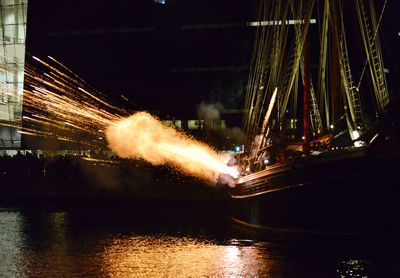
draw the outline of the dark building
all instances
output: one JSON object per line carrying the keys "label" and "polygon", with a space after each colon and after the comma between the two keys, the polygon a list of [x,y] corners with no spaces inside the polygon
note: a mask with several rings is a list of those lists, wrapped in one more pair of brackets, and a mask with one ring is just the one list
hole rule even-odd
{"label": "dark building", "polygon": [[34,55],[45,57],[49,55],[60,60],[94,87],[106,94],[112,100],[133,110],[149,110],[157,113],[163,118],[170,116],[185,118],[193,118],[196,114],[196,107],[200,102],[220,103],[227,109],[242,109],[255,28],[247,23],[255,18],[254,1],[219,1],[201,0],[183,1],[179,0],[161,1],[139,0],[137,1],[119,1],[114,3],[99,1],[86,1],[72,4],[68,1],[36,1],[29,6],[28,52]]}

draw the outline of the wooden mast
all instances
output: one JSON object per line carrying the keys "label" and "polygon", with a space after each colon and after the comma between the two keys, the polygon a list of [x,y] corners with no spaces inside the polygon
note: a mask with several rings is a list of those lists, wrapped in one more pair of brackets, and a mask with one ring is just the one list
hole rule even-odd
{"label": "wooden mast", "polygon": [[309,153],[310,131],[310,109],[309,105],[310,91],[310,82],[311,78],[310,71],[310,35],[309,28],[307,28],[306,31],[307,32],[304,44],[303,54],[304,58],[304,80],[303,85],[304,83],[303,106],[303,137],[304,135],[303,144],[303,153]]}
{"label": "wooden mast", "polygon": [[[341,80],[340,76],[339,51],[339,34],[341,34],[341,29],[339,24],[338,13],[334,12],[330,14],[333,18],[332,23],[333,28],[332,29],[332,37],[331,35],[332,41],[331,72],[331,109],[332,113],[331,118],[331,124],[334,124],[343,114],[343,109],[341,103]],[[338,1],[333,0],[331,3],[334,7],[333,11],[338,11]]]}

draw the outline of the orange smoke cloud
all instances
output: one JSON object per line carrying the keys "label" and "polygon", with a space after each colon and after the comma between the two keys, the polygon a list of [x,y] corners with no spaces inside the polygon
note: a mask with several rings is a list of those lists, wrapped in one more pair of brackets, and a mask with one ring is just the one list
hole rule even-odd
{"label": "orange smoke cloud", "polygon": [[232,179],[238,177],[238,172],[236,168],[227,166],[227,158],[220,157],[217,152],[206,145],[193,139],[171,127],[164,126],[158,119],[145,112],[138,112],[127,118],[117,121],[110,125],[106,131],[106,135],[109,145],[120,157],[127,158],[140,158],[149,162],[154,165],[169,164],[175,166],[186,173],[212,181],[221,178],[231,185],[235,184]]}

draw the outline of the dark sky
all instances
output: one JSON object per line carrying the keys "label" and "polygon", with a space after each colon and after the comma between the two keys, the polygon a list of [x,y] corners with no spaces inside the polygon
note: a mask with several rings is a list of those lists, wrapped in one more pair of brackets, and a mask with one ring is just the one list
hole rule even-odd
{"label": "dark sky", "polygon": [[[191,117],[196,114],[195,105],[203,101],[212,102],[219,101],[227,108],[242,108],[254,33],[254,28],[244,27],[245,21],[254,20],[255,14],[254,1],[226,0],[167,0],[165,5],[158,4],[151,0],[113,1],[58,1],[43,0],[28,2],[27,52],[40,57],[52,56],[65,64],[95,88],[101,91],[115,100],[122,94],[131,100],[126,107],[158,111],[163,115],[172,115],[180,117]],[[235,24],[221,28],[214,24],[222,24]]]}
{"label": "dark sky", "polygon": [[[50,55],[64,63],[94,87],[109,96],[112,100],[121,101],[120,94],[130,98],[130,102],[120,103],[132,109],[142,109],[161,112],[162,117],[169,115],[188,118],[196,115],[196,105],[203,101],[210,102],[220,102],[227,108],[242,108],[255,28],[244,27],[245,22],[255,20],[255,0],[167,0],[165,5],[158,4],[152,0],[112,1],[92,1],[41,0],[28,2],[27,52],[42,57]],[[396,91],[399,87],[400,39],[399,0],[389,0],[381,27],[385,66],[390,70],[389,83]],[[364,61],[363,49],[352,45],[360,42],[360,37],[354,36],[350,27],[346,33],[353,60]],[[354,14],[354,18],[345,18],[354,27],[358,24]],[[353,67],[355,80],[363,64],[359,61],[360,68]],[[378,16],[384,0],[377,0],[377,10]]]}

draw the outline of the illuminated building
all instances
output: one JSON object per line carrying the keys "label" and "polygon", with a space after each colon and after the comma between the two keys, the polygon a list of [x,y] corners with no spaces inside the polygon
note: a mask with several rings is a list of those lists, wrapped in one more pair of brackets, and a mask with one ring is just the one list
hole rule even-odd
{"label": "illuminated building", "polygon": [[21,135],[18,131],[18,126],[21,126],[23,97],[24,66],[25,56],[26,27],[27,23],[27,10],[28,0],[2,0],[0,6],[0,25],[1,23],[0,34],[1,45],[0,52],[0,84],[1,88],[0,93],[0,148],[7,149],[17,149],[21,147]]}

